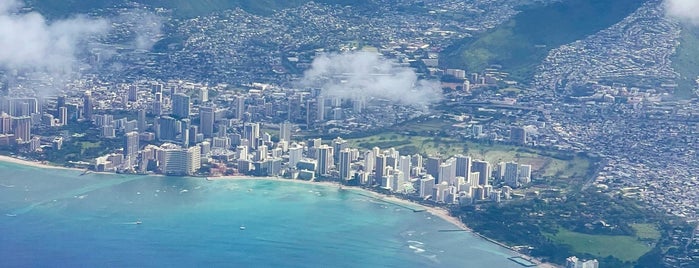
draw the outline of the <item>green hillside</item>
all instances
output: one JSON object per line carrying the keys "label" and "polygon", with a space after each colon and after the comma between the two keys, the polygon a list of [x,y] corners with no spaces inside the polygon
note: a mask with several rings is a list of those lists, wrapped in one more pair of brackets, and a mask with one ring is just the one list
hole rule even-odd
{"label": "green hillside", "polygon": [[[133,0],[133,1],[153,7],[162,7],[174,10],[176,15],[186,17],[204,15],[216,11],[240,7],[251,13],[264,15],[268,15],[276,10],[299,6],[311,0]],[[65,0],[61,1],[51,0],[26,0],[27,5],[33,7],[49,17],[65,17],[73,14],[90,12],[98,9],[119,6],[123,6],[129,2],[125,0]],[[369,1],[331,0],[316,0],[315,2],[334,4],[351,5],[355,5],[362,4]]]}
{"label": "green hillside", "polygon": [[471,71],[479,71],[490,65],[496,64],[502,66],[505,71],[511,72],[513,78],[523,81],[531,80],[536,67],[545,57],[550,49],[584,38],[608,27],[620,21],[641,6],[644,1],[634,0],[570,0],[546,6],[532,6],[524,10],[509,21],[492,30],[474,38],[467,38],[445,50],[441,58],[444,59],[443,65],[458,68],[465,68]]}
{"label": "green hillside", "polygon": [[673,63],[673,67],[680,75],[680,79],[678,82],[679,87],[675,95],[680,98],[689,98],[695,95],[692,90],[697,86],[695,81],[699,75],[699,28],[691,27],[683,27],[680,39],[680,43],[675,54],[672,59]]}

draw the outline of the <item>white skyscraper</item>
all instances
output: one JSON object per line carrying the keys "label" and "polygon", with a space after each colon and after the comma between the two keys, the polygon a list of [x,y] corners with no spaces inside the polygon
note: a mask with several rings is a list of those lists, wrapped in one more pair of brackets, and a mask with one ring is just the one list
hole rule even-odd
{"label": "white skyscraper", "polygon": [[297,145],[299,144],[293,144],[289,149],[289,166],[294,167],[295,167],[298,162],[302,159],[303,148],[299,146]]}
{"label": "white skyscraper", "polygon": [[140,146],[139,143],[139,136],[138,132],[130,132],[125,134],[124,139],[124,156],[127,164],[129,168],[133,166],[136,162]]}
{"label": "white skyscraper", "polygon": [[456,177],[456,170],[455,159],[451,158],[439,166],[438,171],[438,175],[440,179],[440,183],[442,182],[446,182],[450,185],[455,185],[457,184]]}
{"label": "white skyscraper", "polygon": [[289,121],[280,124],[280,140],[289,141],[291,141],[291,131],[293,126]]}
{"label": "white skyscraper", "polygon": [[519,174],[519,165],[515,162],[509,162],[505,164],[504,181],[506,185],[515,188],[519,187],[519,180],[518,182],[519,177],[518,172]]}
{"label": "white skyscraper", "polygon": [[411,169],[412,165],[411,164],[412,160],[410,156],[400,156],[399,160],[398,167],[401,172],[402,177],[401,179],[405,181],[411,180],[410,179]]}
{"label": "white skyscraper", "polygon": [[426,178],[420,180],[420,190],[419,188],[421,198],[424,198],[430,195],[432,195],[434,186],[435,186],[435,179],[431,176],[428,175]]}

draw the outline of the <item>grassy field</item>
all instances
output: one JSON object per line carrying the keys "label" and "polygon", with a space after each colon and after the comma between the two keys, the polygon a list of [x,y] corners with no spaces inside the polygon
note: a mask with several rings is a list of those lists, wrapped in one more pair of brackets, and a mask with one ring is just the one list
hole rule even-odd
{"label": "grassy field", "polygon": [[661,234],[657,228],[656,225],[652,224],[631,224],[631,227],[636,231],[636,235],[639,239],[656,241],[661,238]]}
{"label": "grassy field", "polygon": [[534,6],[524,10],[511,20],[480,36],[464,39],[461,43],[447,49],[441,58],[445,60],[445,64],[450,67],[465,68],[471,72],[480,71],[492,64],[502,65],[505,70],[511,73],[513,78],[520,80],[530,80],[536,67],[547,54],[549,50],[586,37],[610,26],[622,20],[641,5],[644,1],[630,0],[619,0],[615,1],[601,0],[569,0],[545,6]]}
{"label": "grassy field", "polygon": [[98,148],[102,145],[101,144],[100,142],[90,142],[84,141],[86,142],[80,142],[80,147],[82,151],[88,150],[94,148]]}
{"label": "grassy field", "polygon": [[[574,232],[562,228],[555,234],[545,234],[548,238],[558,243],[569,245],[575,252],[589,254],[599,258],[603,258],[611,256],[622,261],[632,262],[637,260],[643,255],[650,251],[653,248],[645,242],[639,240],[639,237],[627,236],[592,235]],[[647,224],[642,228],[646,231],[643,235],[654,235]],[[658,230],[652,229],[656,232]]]}

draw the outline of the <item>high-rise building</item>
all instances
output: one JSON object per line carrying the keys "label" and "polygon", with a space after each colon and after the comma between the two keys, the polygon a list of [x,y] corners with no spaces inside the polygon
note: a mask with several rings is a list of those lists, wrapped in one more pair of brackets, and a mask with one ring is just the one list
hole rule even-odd
{"label": "high-rise building", "polygon": [[188,134],[189,136],[189,143],[198,143],[202,141],[200,140],[198,140],[197,137],[199,133],[199,126],[191,126],[190,125]]}
{"label": "high-rise building", "polygon": [[56,102],[55,108],[58,110],[61,107],[65,107],[66,105],[66,96],[64,95],[62,95],[57,97]]}
{"label": "high-rise building", "polygon": [[257,123],[245,123],[243,129],[243,138],[247,140],[248,140],[249,144],[247,145],[251,148],[256,149],[260,138],[260,125]]}
{"label": "high-rise building", "polygon": [[205,106],[200,108],[200,130],[204,137],[209,138],[213,137],[214,124],[215,120],[215,107]]}
{"label": "high-rise building", "polygon": [[48,113],[42,115],[41,120],[42,125],[51,127],[55,126],[55,119],[53,115]]}
{"label": "high-rise building", "polygon": [[456,178],[456,174],[455,176],[456,171],[455,160],[452,158],[449,159],[439,166],[439,172],[438,172],[440,183],[442,182],[446,182],[450,185],[457,185]]}
{"label": "high-rise building", "polygon": [[209,100],[209,89],[206,87],[203,87],[199,88],[199,98],[202,103],[210,101]]}
{"label": "high-rise building", "polygon": [[349,148],[349,143],[345,140],[342,139],[338,137],[332,141],[333,150],[334,153],[333,158],[335,162],[339,161],[339,156],[341,151]]}
{"label": "high-rise building", "polygon": [[422,155],[418,154],[415,154],[413,157],[413,166],[419,170],[422,170],[423,166],[423,159]]}
{"label": "high-rise building", "polygon": [[83,118],[88,119],[86,120],[91,120],[91,119],[93,115],[93,104],[92,95],[90,91],[86,91],[84,94],[83,99]]}
{"label": "high-rise building", "polygon": [[295,167],[298,162],[302,159],[303,155],[303,148],[301,147],[297,144],[293,144],[289,149],[289,166],[291,167]]}
{"label": "high-rise building", "polygon": [[374,183],[378,183],[382,181],[384,176],[386,175],[387,163],[387,158],[386,156],[382,154],[378,154],[375,158],[375,162],[374,166],[375,168]]}
{"label": "high-rise building", "polygon": [[116,130],[114,125],[103,125],[101,128],[101,136],[105,138],[116,138]]}
{"label": "high-rise building", "polygon": [[339,157],[338,168],[341,181],[342,180],[349,180],[351,177],[351,153],[349,149],[345,148],[340,152]]}
{"label": "high-rise building", "polygon": [[527,134],[528,134],[525,128],[523,127],[511,127],[510,130],[510,140],[515,143],[518,144],[523,145],[527,143]]}
{"label": "high-rise building", "polygon": [[154,83],[156,84],[152,84],[151,87],[152,93],[156,94],[157,93],[162,93],[163,87],[163,85],[158,83]]}
{"label": "high-rise building", "polygon": [[168,116],[164,116],[159,118],[158,122],[159,130],[158,135],[159,133],[158,139],[166,141],[175,141],[179,132],[180,128],[178,125],[178,121],[174,118]]}
{"label": "high-rise building", "polygon": [[182,119],[183,118],[189,118],[190,114],[190,96],[187,95],[182,93],[179,93],[172,96],[172,114],[174,117]]}
{"label": "high-rise building", "polygon": [[317,158],[318,168],[318,172],[317,172],[319,176],[326,176],[330,174],[330,169],[332,165],[332,147],[325,145],[321,145],[321,146],[317,148],[317,152],[318,156]]}
{"label": "high-rise building", "polygon": [[439,168],[442,163],[441,157],[431,156],[426,160],[425,170],[426,168],[426,173],[430,175],[435,178],[435,183],[439,183],[441,182],[441,178],[439,178]]}
{"label": "high-rise building", "polygon": [[[364,156],[364,171],[369,174],[374,171],[375,168],[376,158],[373,151],[369,150],[364,153],[363,158]],[[369,177],[368,180],[371,184],[371,177]]]}
{"label": "high-rise building", "polygon": [[410,156],[400,156],[398,164],[398,168],[401,172],[402,177],[401,179],[406,181],[410,180],[411,170],[412,165],[411,164],[411,160],[412,160]]}
{"label": "high-rise building", "polygon": [[139,143],[140,141],[138,132],[129,132],[124,135],[124,155],[126,160],[130,167],[135,163],[137,158],[139,149],[140,147]]}
{"label": "high-rise building", "polygon": [[142,133],[146,131],[147,125],[146,113],[146,109],[140,109],[138,113],[138,129],[139,133]]}
{"label": "high-rise building", "polygon": [[128,91],[128,100],[129,102],[133,102],[137,101],[138,91],[138,89],[136,85],[130,85]]}
{"label": "high-rise building", "polygon": [[320,122],[326,121],[325,120],[325,98],[321,96],[318,96],[317,101],[317,105],[316,120]]}
{"label": "high-rise building", "polygon": [[163,111],[163,101],[162,94],[161,92],[157,92],[156,94],[155,92],[155,98],[153,104],[153,109],[152,113],[156,116],[158,116],[162,115]]}
{"label": "high-rise building", "polygon": [[472,132],[473,137],[478,138],[483,135],[483,126],[479,125],[474,125],[472,128]]}
{"label": "high-rise building", "polygon": [[476,161],[472,161],[472,165],[471,170],[472,173],[478,172],[479,174],[479,185],[488,185],[488,178],[490,177],[491,173],[491,168],[489,163],[485,161],[475,160]]}
{"label": "high-rise building", "polygon": [[531,181],[531,174],[532,166],[530,165],[520,165],[519,168],[518,174],[520,183],[525,184],[529,184]]}
{"label": "high-rise building", "polygon": [[11,133],[12,129],[12,117],[4,112],[0,114],[0,134],[7,134]]}
{"label": "high-rise building", "polygon": [[159,155],[158,159],[160,163],[161,173],[169,175],[192,175],[201,168],[201,150],[199,146],[194,146],[187,149],[174,146],[171,144],[165,144],[159,151]]}
{"label": "high-rise building", "polygon": [[455,162],[456,170],[456,174],[454,174],[458,177],[468,177],[471,172],[471,158],[466,156],[461,155],[457,155],[456,157],[455,155],[456,163]]}
{"label": "high-rise building", "polygon": [[32,117],[26,116],[23,117],[13,118],[13,130],[15,135],[15,139],[21,139],[22,142],[29,142],[31,138],[31,127],[32,123],[31,118]]}
{"label": "high-rise building", "polygon": [[420,180],[420,187],[419,191],[420,195],[421,198],[425,198],[430,195],[432,195],[434,187],[435,187],[435,179],[431,176],[429,175],[425,178]]}
{"label": "high-rise building", "polygon": [[519,187],[520,184],[518,180],[519,178],[519,165],[515,162],[509,162],[505,164],[504,181],[506,185],[507,185],[514,188]]}
{"label": "high-rise building", "polygon": [[246,109],[245,104],[245,100],[246,100],[244,96],[237,96],[235,101],[236,103],[235,107],[235,111],[236,119],[241,120],[243,120],[245,111]]}
{"label": "high-rise building", "polygon": [[291,133],[293,125],[289,122],[287,121],[285,122],[280,124],[280,140],[289,141],[291,141]]}
{"label": "high-rise building", "polygon": [[13,98],[9,100],[9,107],[8,111],[11,116],[15,117],[30,116],[39,112],[39,106],[37,98]]}
{"label": "high-rise building", "polygon": [[68,111],[67,107],[59,107],[58,109],[59,113],[58,111],[59,118],[61,125],[68,125]]}

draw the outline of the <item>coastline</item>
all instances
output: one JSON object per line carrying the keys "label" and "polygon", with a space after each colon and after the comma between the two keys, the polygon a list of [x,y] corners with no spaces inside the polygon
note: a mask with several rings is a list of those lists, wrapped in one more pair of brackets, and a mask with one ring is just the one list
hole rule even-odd
{"label": "coastline", "polygon": [[[471,229],[457,217],[452,216],[448,210],[444,208],[427,206],[422,204],[399,198],[395,196],[379,193],[355,186],[344,186],[337,182],[323,181],[311,181],[291,179],[287,179],[276,177],[258,177],[242,175],[236,175],[236,176],[206,177],[207,181],[226,180],[260,180],[286,182],[310,185],[319,185],[329,187],[338,187],[342,186],[345,190],[350,190],[360,192],[360,194],[391,204],[407,207],[416,207],[422,209],[426,212],[443,220],[453,225],[459,229],[471,233],[480,238],[509,250],[521,257],[536,264],[536,267],[547,268],[557,268],[556,264],[542,262],[538,259],[520,253],[513,248],[502,243],[475,232]],[[0,155],[0,162],[3,162],[27,166],[36,168],[84,172],[84,169],[57,166],[46,163],[26,159],[22,159],[4,155]],[[90,172],[94,174],[116,174],[105,172]],[[163,176],[158,174],[150,174],[147,176]],[[204,177],[189,177],[192,178],[199,178],[204,179]]]}
{"label": "coastline", "polygon": [[[464,231],[474,232],[469,228],[459,219],[450,215],[449,211],[443,208],[427,206],[393,196],[378,193],[354,186],[343,186],[342,187],[347,190],[359,191],[365,195],[388,203],[418,207],[433,215],[445,221],[446,221]],[[279,181],[297,183],[311,185],[321,185],[331,187],[338,187],[341,185],[337,182],[319,181],[311,181],[288,179],[269,177],[237,176],[224,176],[222,177],[209,178],[209,180],[260,180]]]}
{"label": "coastline", "polygon": [[0,155],[0,162],[4,162],[22,165],[31,167],[47,169],[65,170],[76,171],[84,171],[84,169],[72,168],[65,167],[52,165],[47,163],[40,162],[27,159],[22,159],[5,155]]}

